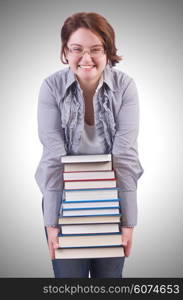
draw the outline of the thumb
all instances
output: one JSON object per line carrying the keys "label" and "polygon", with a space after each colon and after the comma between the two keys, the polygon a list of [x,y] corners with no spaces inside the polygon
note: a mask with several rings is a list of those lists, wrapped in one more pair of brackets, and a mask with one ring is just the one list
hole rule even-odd
{"label": "thumb", "polygon": [[56,250],[59,246],[59,244],[58,243],[54,243],[53,246],[54,249]]}
{"label": "thumb", "polygon": [[57,236],[52,240],[53,248],[56,249],[59,247],[59,241]]}
{"label": "thumb", "polygon": [[128,242],[128,238],[124,236],[122,236],[122,244],[123,246],[127,246]]}

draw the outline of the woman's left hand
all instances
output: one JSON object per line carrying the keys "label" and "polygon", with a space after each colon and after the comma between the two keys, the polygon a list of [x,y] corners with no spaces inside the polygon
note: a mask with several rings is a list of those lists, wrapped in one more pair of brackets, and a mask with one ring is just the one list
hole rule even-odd
{"label": "woman's left hand", "polygon": [[133,228],[127,227],[123,227],[122,230],[122,244],[124,248],[125,257],[128,257],[130,254],[132,246],[132,241],[133,229],[135,228],[131,227]]}

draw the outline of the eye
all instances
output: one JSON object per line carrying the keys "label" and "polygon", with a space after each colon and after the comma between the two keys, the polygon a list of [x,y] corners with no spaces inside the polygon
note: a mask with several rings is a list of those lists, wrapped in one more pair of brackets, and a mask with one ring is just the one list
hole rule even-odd
{"label": "eye", "polygon": [[92,49],[93,52],[97,52],[101,51],[101,48],[96,48]]}
{"label": "eye", "polygon": [[72,50],[71,51],[75,53],[82,53],[83,49],[79,47],[74,47],[70,49]]}
{"label": "eye", "polygon": [[103,50],[104,49],[100,47],[96,47],[96,48],[91,49],[91,51],[93,54],[97,54],[102,52]]}

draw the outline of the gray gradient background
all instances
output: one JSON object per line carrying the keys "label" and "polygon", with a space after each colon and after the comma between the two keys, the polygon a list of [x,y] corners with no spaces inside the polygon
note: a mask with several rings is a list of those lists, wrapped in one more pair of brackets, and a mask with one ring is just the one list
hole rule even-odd
{"label": "gray gradient background", "polygon": [[183,277],[183,260],[182,256],[183,234],[183,193],[182,170],[183,164],[182,133],[182,111],[183,107],[182,90],[182,62],[183,44],[182,40],[183,12],[183,1],[169,0],[107,1],[76,1],[72,0],[62,1],[41,1],[5,0],[0,3],[1,57],[0,119],[1,123],[1,165],[0,232],[0,277],[53,277],[52,269],[44,233],[41,208],[41,194],[34,180],[34,174],[41,156],[42,150],[37,133],[37,98],[42,79],[63,67],[59,61],[60,43],[60,28],[67,16],[80,11],[93,11],[103,14],[109,21],[115,29],[117,46],[120,54],[124,55],[124,61],[116,66],[127,73],[135,79],[138,88],[140,99],[140,122],[139,149],[140,159],[145,171],[138,184],[139,221],[134,234],[134,241],[132,255],[125,260],[124,277]]}

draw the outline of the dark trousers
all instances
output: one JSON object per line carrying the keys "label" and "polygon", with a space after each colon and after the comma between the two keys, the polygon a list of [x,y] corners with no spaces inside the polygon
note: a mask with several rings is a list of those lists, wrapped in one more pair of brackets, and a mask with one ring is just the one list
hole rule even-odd
{"label": "dark trousers", "polygon": [[[87,277],[94,278],[122,278],[122,273],[124,262],[124,257],[115,257],[113,258],[108,258],[86,259],[56,259],[52,260],[52,262],[54,273],[55,278],[89,278]],[[90,277],[89,275],[90,272]]]}

